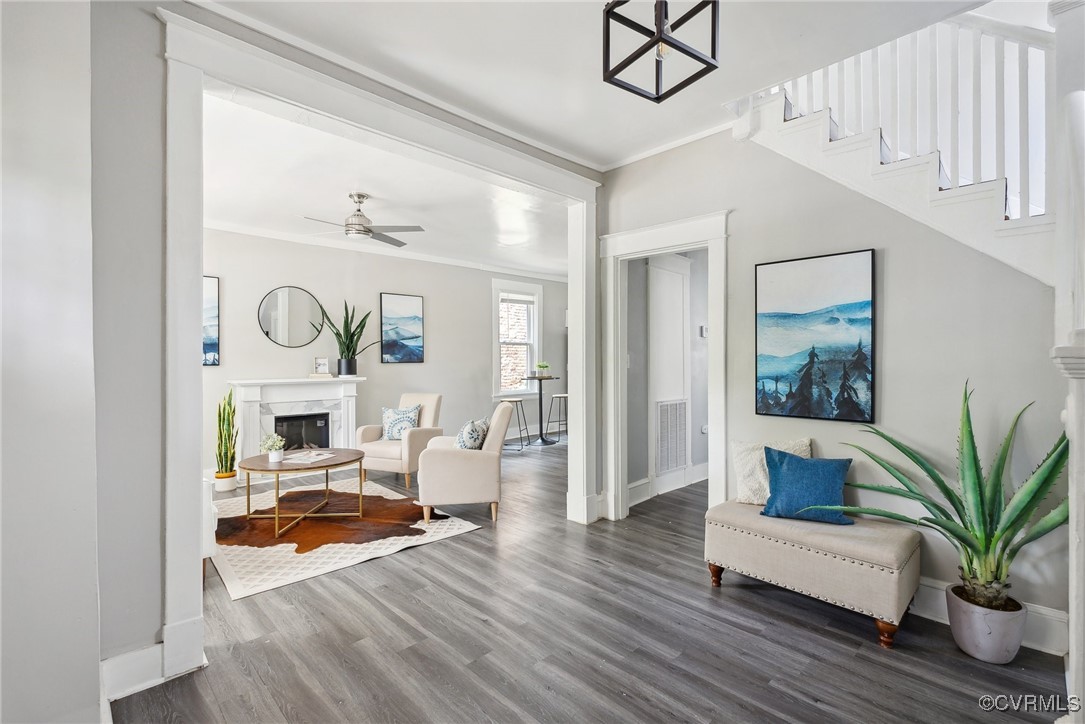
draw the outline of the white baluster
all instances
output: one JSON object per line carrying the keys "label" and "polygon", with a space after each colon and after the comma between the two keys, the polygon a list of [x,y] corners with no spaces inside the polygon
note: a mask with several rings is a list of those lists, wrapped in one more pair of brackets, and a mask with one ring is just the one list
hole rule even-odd
{"label": "white baluster", "polygon": [[950,133],[949,146],[947,155],[950,162],[950,188],[958,188],[960,180],[959,171],[960,161],[959,138],[959,129],[960,123],[959,112],[959,27],[954,24],[949,24],[950,32],[950,86],[949,90],[950,110],[949,118],[950,126]]}
{"label": "white baluster", "polygon": [[1028,109],[1029,105],[1028,58],[1028,44],[1019,41],[1018,45],[1019,119],[1019,154],[1020,176],[1019,188],[1020,206],[1020,218],[1025,219],[1031,215],[1029,204],[1030,189],[1029,166],[1029,118]]}
{"label": "white baluster", "polygon": [[804,76],[805,84],[805,103],[804,114],[808,114],[812,113],[814,109],[813,94],[813,74],[808,74]]}
{"label": "white baluster", "polygon": [[854,133],[862,133],[864,129],[863,118],[862,70],[862,59],[861,54],[853,57],[852,61],[853,69],[853,100],[852,104],[855,123],[853,130]]}
{"label": "white baluster", "polygon": [[836,87],[836,94],[838,109],[837,115],[839,132],[841,139],[847,135],[847,109],[846,92],[845,69],[845,63],[843,61],[836,63],[836,74],[837,78]]}
{"label": "white baluster", "polygon": [[889,45],[889,82],[888,99],[889,103],[887,111],[888,141],[890,148],[890,161],[896,161],[900,159],[901,143],[901,131],[898,107],[898,42],[894,39]]}
{"label": "white baluster", "polygon": [[907,152],[910,158],[914,158],[918,152],[918,33],[913,33],[909,36],[908,43],[910,54],[908,68],[908,82],[909,86],[907,112],[908,132],[908,144]]}
{"label": "white baluster", "polygon": [[982,179],[982,141],[981,118],[982,113],[981,96],[981,32],[977,29],[972,29],[972,35],[972,132],[972,184],[980,183]]}
{"label": "white baluster", "polygon": [[1054,51],[1046,48],[1041,50],[1043,61],[1044,77],[1045,83],[1043,104],[1045,119],[1045,133],[1041,155],[1043,162],[1043,184],[1045,191],[1042,213],[1046,215],[1053,214],[1056,196],[1053,184],[1055,175],[1054,166],[1050,153],[1055,140],[1056,126],[1056,114],[1052,104],[1055,93]]}
{"label": "white baluster", "polygon": [[821,105],[822,110],[829,111],[829,71],[827,67],[821,69],[821,82],[822,86],[821,91]]}
{"label": "white baluster", "polygon": [[881,118],[880,109],[881,101],[880,78],[880,62],[881,46],[873,49],[871,53],[870,85],[871,91],[871,128],[881,128]]}
{"label": "white baluster", "polygon": [[928,153],[935,153],[938,149],[938,78],[937,74],[938,60],[938,25],[932,25],[928,30],[929,53],[928,84],[929,124]]}
{"label": "white baluster", "polygon": [[995,61],[995,79],[994,83],[995,99],[994,139],[995,145],[995,179],[1002,179],[1006,177],[1005,157],[1007,140],[1005,126],[1005,39],[998,35],[995,39],[994,53]]}

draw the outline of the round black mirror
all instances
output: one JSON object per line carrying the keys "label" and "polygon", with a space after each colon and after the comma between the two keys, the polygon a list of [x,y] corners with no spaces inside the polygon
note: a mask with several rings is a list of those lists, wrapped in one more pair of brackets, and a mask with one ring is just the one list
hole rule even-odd
{"label": "round black mirror", "polygon": [[258,311],[258,319],[261,329],[267,338],[278,345],[291,348],[303,347],[314,341],[322,330],[324,323],[320,305],[311,293],[298,287],[284,286],[271,290],[261,301]]}

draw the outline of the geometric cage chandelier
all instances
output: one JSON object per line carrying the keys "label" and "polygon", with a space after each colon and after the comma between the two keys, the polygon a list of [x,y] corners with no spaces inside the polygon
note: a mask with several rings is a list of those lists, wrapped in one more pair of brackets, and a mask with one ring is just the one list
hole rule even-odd
{"label": "geometric cage chandelier", "polygon": [[[631,0],[612,0],[604,7],[604,32],[603,43],[604,65],[604,81],[659,104],[718,67],[719,25],[718,18],[719,0],[704,0],[677,19],[671,22],[668,15],[668,3],[664,0],[655,0],[655,27],[646,27],[617,11]],[[675,38],[672,33],[705,10],[711,8],[711,31],[710,52],[706,54]],[[611,29],[614,22],[645,37],[645,41],[629,55],[612,66],[611,51]],[[649,54],[654,54],[654,88],[643,88],[619,77],[621,73]],[[666,59],[675,51],[701,64],[700,68],[685,78],[668,87],[665,75]]]}

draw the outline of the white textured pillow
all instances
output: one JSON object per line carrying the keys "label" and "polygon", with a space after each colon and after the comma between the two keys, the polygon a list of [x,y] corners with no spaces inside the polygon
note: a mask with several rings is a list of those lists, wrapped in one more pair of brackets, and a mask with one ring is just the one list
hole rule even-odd
{"label": "white textured pillow", "polygon": [[737,502],[758,505],[765,505],[769,495],[769,478],[764,451],[768,447],[806,458],[811,458],[811,438],[794,440],[755,443],[732,441],[731,451],[738,482]]}

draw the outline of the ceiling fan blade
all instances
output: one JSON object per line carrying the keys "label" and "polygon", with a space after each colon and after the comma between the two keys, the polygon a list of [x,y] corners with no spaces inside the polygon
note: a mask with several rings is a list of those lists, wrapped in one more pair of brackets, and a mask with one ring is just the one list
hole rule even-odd
{"label": "ceiling fan blade", "polygon": [[373,232],[371,238],[396,247],[402,247],[406,245],[406,243],[385,234]]}
{"label": "ceiling fan blade", "polygon": [[379,225],[377,226],[367,226],[371,231],[376,233],[399,232],[417,232],[424,231],[423,227],[415,225]]}
{"label": "ceiling fan blade", "polygon": [[311,217],[303,217],[302,218],[309,220],[331,225],[343,228],[343,223],[331,222]]}

